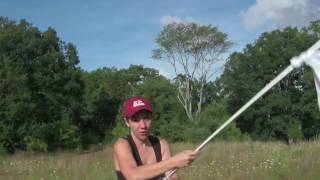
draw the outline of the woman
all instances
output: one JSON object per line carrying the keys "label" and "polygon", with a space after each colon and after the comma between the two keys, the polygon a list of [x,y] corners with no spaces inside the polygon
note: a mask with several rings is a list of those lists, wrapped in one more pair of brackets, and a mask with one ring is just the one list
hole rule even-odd
{"label": "woman", "polygon": [[[163,139],[159,139],[155,136],[151,136],[150,133],[152,122],[152,115],[153,111],[151,105],[147,99],[141,96],[134,96],[126,101],[123,108],[125,124],[130,130],[130,134],[124,137],[119,138],[114,145],[114,162],[118,180],[123,180],[128,179],[132,180],[139,179],[160,179],[165,177],[165,173],[173,169],[185,167],[189,165],[195,158],[197,154],[191,150],[184,151],[170,158],[170,151],[169,144]],[[173,174],[170,179],[178,179],[177,175]]]}

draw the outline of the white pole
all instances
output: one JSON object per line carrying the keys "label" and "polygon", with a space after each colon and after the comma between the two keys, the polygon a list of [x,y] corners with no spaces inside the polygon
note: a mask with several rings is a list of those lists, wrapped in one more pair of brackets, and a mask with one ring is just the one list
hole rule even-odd
{"label": "white pole", "polygon": [[[290,65],[281,73],[274,79],[269,83],[252,98],[243,106],[234,114],[222,125],[213,133],[201,144],[194,150],[197,152],[198,152],[214,137],[229,124],[235,119],[250,106],[258,99],[263,95],[277,83],[292,71],[295,68],[291,65]],[[173,170],[169,172],[169,174],[162,180],[168,180],[168,176],[169,177],[178,170],[176,169]]]}
{"label": "white pole", "polygon": [[252,98],[243,106],[233,115],[210,136],[200,145],[197,147],[195,151],[199,151],[214,137],[223,129],[235,119],[243,112],[249,107],[262,96],[277,83],[286,76],[294,69],[292,65],[291,65],[288,67],[273,80],[269,83]]}
{"label": "white pole", "polygon": [[[205,147],[206,144],[222,130],[229,124],[234,120],[257,100],[262,96],[276,84],[286,76],[295,68],[297,68],[301,66],[303,62],[316,52],[320,47],[320,40],[311,46],[307,51],[306,51],[302,53],[297,57],[293,57],[291,60],[291,64],[284,70],[275,78],[270,82],[261,90],[244,105],[234,114],[222,125],[214,132],[201,144],[194,150],[198,152]],[[173,169],[173,170],[168,173],[168,175],[162,180],[169,180],[167,179],[179,169]]]}

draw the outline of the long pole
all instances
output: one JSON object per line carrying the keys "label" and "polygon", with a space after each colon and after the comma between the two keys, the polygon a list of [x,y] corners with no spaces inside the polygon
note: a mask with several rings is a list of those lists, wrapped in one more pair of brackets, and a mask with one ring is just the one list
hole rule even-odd
{"label": "long pole", "polygon": [[[286,76],[295,68],[300,67],[305,60],[309,58],[316,51],[320,48],[320,40],[317,42],[311,47],[306,51],[302,53],[299,57],[296,57],[292,58],[291,63],[288,67],[284,70],[275,78],[270,82],[261,90],[244,105],[234,114],[222,125],[214,132],[201,144],[194,151],[198,152],[206,146],[210,140],[214,137],[229,124],[234,120],[243,112],[262,96],[276,84]],[[167,179],[179,169],[175,169],[171,171],[170,171],[166,177],[162,179],[164,180],[169,180]]]}
{"label": "long pole", "polygon": [[[290,65],[280,74],[273,80],[269,83],[252,98],[243,106],[234,114],[222,125],[214,132],[201,144],[194,150],[197,152],[198,152],[207,145],[208,142],[213,138],[222,130],[229,124],[234,120],[243,112],[270,89],[277,83],[292,71],[295,68],[291,65]],[[162,180],[168,180],[169,177],[177,171],[177,169],[175,169],[169,172],[169,174]]]}

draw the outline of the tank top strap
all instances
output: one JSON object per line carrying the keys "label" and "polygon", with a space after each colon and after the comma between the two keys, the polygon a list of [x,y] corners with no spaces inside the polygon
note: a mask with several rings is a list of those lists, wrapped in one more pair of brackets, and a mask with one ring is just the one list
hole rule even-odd
{"label": "tank top strap", "polygon": [[[155,136],[149,136],[150,143],[152,144],[155,154],[157,162],[163,161],[162,160],[161,146],[159,138]],[[164,172],[163,174],[161,174],[158,176],[153,179],[155,180],[160,180],[164,178],[165,176]]]}
{"label": "tank top strap", "polygon": [[149,139],[153,147],[155,154],[157,162],[160,162],[162,159],[161,146],[159,138],[155,136],[149,136]]}
{"label": "tank top strap", "polygon": [[127,135],[127,139],[131,148],[133,156],[138,166],[143,165],[142,161],[139,154],[137,147],[131,135]]}

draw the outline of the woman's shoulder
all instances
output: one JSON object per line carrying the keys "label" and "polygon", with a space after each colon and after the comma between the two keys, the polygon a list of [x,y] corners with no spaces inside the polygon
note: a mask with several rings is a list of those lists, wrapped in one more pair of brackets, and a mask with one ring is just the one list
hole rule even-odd
{"label": "woman's shoulder", "polygon": [[129,144],[126,136],[122,136],[124,137],[120,137],[115,141],[114,145],[114,149],[117,150],[118,149],[122,149],[124,147],[129,146]]}
{"label": "woman's shoulder", "polygon": [[170,146],[168,142],[163,138],[159,138],[159,140],[161,148],[162,160],[168,159],[171,155],[169,154],[171,154],[170,151]]}
{"label": "woman's shoulder", "polygon": [[156,139],[157,137],[159,141],[162,149],[170,148],[169,147],[169,143],[163,138],[157,136]]}

